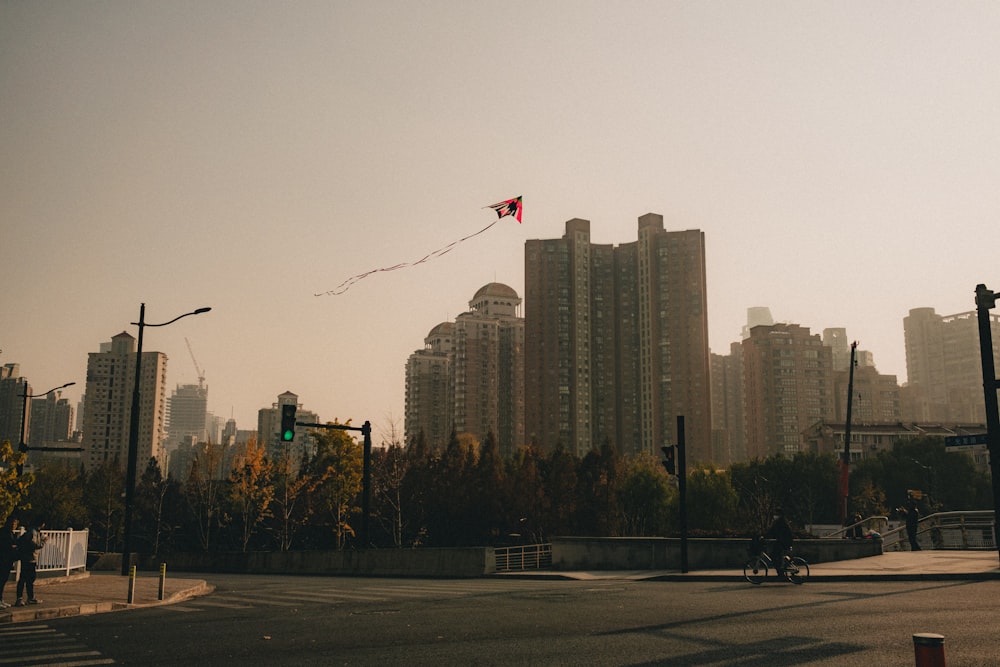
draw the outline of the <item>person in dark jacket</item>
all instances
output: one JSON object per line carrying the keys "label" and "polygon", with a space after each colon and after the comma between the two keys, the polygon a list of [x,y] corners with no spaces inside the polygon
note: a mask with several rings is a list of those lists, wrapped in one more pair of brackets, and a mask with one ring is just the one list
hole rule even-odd
{"label": "person in dark jacket", "polygon": [[900,508],[905,517],[905,522],[907,535],[911,550],[912,551],[922,550],[917,540],[919,521],[919,510],[916,505],[911,499],[907,504],[905,508]]}
{"label": "person in dark jacket", "polygon": [[778,509],[775,514],[774,521],[764,537],[773,540],[770,552],[770,556],[779,574],[784,570],[784,558],[786,553],[791,549],[793,541],[793,532],[781,509]]}
{"label": "person in dark jacket", "polygon": [[3,601],[3,591],[10,576],[10,573],[16,560],[16,548],[17,540],[18,520],[16,516],[12,515],[8,517],[0,531],[0,609],[9,608],[11,605]]}
{"label": "person in dark jacket", "polygon": [[[18,558],[20,562],[21,569],[17,584],[17,599],[14,606],[23,606],[27,604],[37,604],[41,602],[34,597],[34,585],[37,574],[36,570],[39,554],[46,541],[46,537],[41,533],[45,526],[44,520],[38,519],[35,525],[28,528],[21,536],[18,541]],[[23,596],[26,591],[27,601]]]}

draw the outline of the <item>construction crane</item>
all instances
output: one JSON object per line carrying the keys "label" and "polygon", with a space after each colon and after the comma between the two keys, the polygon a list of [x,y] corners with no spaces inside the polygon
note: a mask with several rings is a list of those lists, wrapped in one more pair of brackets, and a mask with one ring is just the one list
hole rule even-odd
{"label": "construction crane", "polygon": [[194,354],[192,347],[188,339],[185,336],[185,341],[187,345],[189,352],[198,375],[199,386],[200,390],[204,388],[204,384],[205,376],[203,369],[199,366]]}

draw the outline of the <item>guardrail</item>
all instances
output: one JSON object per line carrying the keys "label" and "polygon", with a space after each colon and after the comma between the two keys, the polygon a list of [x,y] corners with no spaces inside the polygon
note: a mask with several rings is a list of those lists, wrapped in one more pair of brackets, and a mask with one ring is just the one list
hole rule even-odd
{"label": "guardrail", "polygon": [[[36,568],[37,572],[64,572],[67,576],[75,569],[86,569],[89,534],[89,529],[75,531],[69,528],[68,530],[42,530],[42,534],[47,538],[45,545],[40,552]],[[14,569],[16,576],[20,577],[20,561],[15,561]]]}
{"label": "guardrail", "polygon": [[552,544],[537,544],[495,548],[496,566],[496,572],[506,572],[548,568],[552,566]]}
{"label": "guardrail", "polygon": [[861,537],[868,535],[870,531],[874,531],[882,535],[886,532],[889,521],[887,516],[871,516],[858,522],[843,527],[839,529],[821,536],[822,539],[841,539],[849,537],[856,537],[855,533],[856,529],[860,529]]}
{"label": "guardrail", "polygon": [[[979,510],[977,511],[957,511],[936,513],[922,519],[918,522],[917,543],[922,549],[963,550],[997,550],[997,544],[994,529],[994,510]],[[883,551],[902,551],[910,549],[904,525],[883,534]]]}

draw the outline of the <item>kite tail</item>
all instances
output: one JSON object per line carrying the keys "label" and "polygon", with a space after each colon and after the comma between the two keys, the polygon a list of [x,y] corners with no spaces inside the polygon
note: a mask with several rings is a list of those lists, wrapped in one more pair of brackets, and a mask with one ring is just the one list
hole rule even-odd
{"label": "kite tail", "polygon": [[348,278],[335,288],[324,292],[314,293],[314,296],[333,296],[343,294],[352,286],[361,280],[375,273],[392,271],[418,265],[448,253],[458,245],[485,232],[495,225],[501,219],[499,218],[482,229],[450,243],[425,255],[416,261],[397,264],[392,266],[373,269]]}

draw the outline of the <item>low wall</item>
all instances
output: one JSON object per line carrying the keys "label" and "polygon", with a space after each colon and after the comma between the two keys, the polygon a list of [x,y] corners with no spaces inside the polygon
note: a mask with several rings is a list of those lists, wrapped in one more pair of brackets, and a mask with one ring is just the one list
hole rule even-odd
{"label": "low wall", "polygon": [[[407,549],[375,549],[360,551],[322,551],[199,553],[178,553],[161,559],[170,572],[214,572],[260,574],[340,575],[401,577],[462,578],[479,577],[496,573],[496,557],[493,547],[463,548],[421,548]],[[562,537],[552,539],[552,569],[559,571],[627,570],[680,570],[680,538],[610,538]],[[747,557],[748,539],[693,538],[688,540],[688,570],[729,569],[743,564]],[[795,541],[795,551],[812,563],[846,560],[882,554],[882,540],[853,540],[811,539]],[[91,567],[95,570],[121,570],[121,554],[103,554]],[[139,562],[139,569],[154,571],[159,569],[160,561]]]}
{"label": "low wall", "polygon": [[[681,570],[680,538],[609,538],[561,537],[551,539],[552,547],[553,569],[564,571],[591,570]],[[750,539],[689,538],[687,542],[688,570],[726,569],[745,562]],[[847,540],[821,539],[795,540],[795,553],[814,563],[848,560],[882,554],[882,539]]]}
{"label": "low wall", "polygon": [[[177,553],[162,558],[170,572],[216,572],[257,574],[268,573],[375,576],[446,577],[462,578],[482,576],[496,572],[496,561],[493,548],[472,548],[375,549],[360,551],[300,551],[278,552]],[[93,566],[94,570],[121,569],[121,554],[104,554]],[[139,569],[157,570],[159,562],[139,563]]]}

